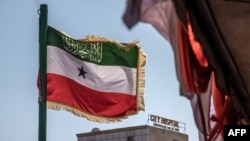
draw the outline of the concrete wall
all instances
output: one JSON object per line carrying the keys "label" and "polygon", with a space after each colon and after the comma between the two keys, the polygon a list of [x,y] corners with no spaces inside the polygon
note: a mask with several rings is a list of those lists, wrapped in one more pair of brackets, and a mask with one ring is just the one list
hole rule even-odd
{"label": "concrete wall", "polygon": [[167,130],[159,128],[152,127],[148,127],[148,140],[146,141],[188,141],[188,135],[173,131],[169,130]]}

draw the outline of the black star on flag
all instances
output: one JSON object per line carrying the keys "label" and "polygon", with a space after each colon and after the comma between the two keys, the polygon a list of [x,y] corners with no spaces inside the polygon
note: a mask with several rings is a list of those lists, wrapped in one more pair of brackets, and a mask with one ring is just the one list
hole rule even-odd
{"label": "black star on flag", "polygon": [[78,66],[79,74],[78,76],[82,76],[85,80],[85,74],[88,72],[84,71],[83,67],[82,65],[80,69]]}

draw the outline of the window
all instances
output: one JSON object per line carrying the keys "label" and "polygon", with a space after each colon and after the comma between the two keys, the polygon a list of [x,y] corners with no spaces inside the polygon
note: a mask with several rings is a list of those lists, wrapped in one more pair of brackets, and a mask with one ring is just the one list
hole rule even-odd
{"label": "window", "polygon": [[134,141],[134,137],[132,136],[128,136],[127,139],[127,141]]}

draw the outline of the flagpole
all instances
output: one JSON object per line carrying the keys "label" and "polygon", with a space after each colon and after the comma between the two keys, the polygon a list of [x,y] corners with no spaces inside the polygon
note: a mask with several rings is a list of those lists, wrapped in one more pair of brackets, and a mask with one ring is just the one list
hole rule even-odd
{"label": "flagpole", "polygon": [[46,99],[47,94],[46,93],[46,80],[47,62],[47,12],[48,14],[47,5],[45,4],[41,4],[40,7],[39,27],[39,64],[40,72],[39,70],[40,84],[39,103],[39,118],[38,141],[46,141],[46,118],[47,114]]}

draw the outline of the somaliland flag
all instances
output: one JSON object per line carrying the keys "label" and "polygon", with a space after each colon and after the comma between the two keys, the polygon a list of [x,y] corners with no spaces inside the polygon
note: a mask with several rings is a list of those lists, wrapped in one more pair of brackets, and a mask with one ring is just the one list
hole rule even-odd
{"label": "somaliland flag", "polygon": [[107,122],[116,121],[125,118],[129,115],[135,114],[140,110],[144,110],[144,101],[143,96],[145,83],[144,74],[144,66],[146,61],[146,57],[139,46],[135,43],[122,44],[102,37],[90,36],[84,39],[78,40],[74,39],[63,33],[51,27],[48,27],[47,32],[47,108],[58,110],[64,109],[73,113],[76,115],[98,122]]}

